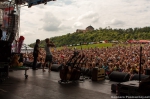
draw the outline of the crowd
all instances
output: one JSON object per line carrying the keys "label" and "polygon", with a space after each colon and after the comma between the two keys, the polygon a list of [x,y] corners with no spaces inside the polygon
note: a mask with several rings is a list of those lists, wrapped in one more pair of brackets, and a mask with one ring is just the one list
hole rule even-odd
{"label": "crowd", "polygon": [[[98,67],[103,68],[105,69],[107,73],[109,73],[113,71],[127,72],[131,74],[139,73],[140,61],[141,60],[141,66],[142,64],[141,72],[142,74],[146,74],[145,73],[144,69],[149,68],[150,68],[150,45],[148,44],[138,45],[140,44],[133,44],[135,45],[125,46],[116,46],[104,48],[95,48],[83,49],[77,50],[79,49],[74,49],[68,48],[66,47],[60,50],[53,48],[51,49],[53,56],[53,63],[60,64],[65,64],[72,55],[73,55],[74,51],[78,51],[81,55],[85,55],[86,61],[84,65],[83,64],[79,66],[81,66],[87,68],[91,68]],[[42,48],[40,48],[40,53],[38,57],[38,62],[44,63],[45,57],[45,50]],[[33,57],[32,53],[27,53],[29,54],[24,54],[24,59],[31,62],[33,61]],[[142,50],[140,52],[140,46],[142,46]],[[139,53],[141,52],[142,54]],[[140,57],[141,55],[141,58]],[[82,64],[82,61],[81,62]]]}

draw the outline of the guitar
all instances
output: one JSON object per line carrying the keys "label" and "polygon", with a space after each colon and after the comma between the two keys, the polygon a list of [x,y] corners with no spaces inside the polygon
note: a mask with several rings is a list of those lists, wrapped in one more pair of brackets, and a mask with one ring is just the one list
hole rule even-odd
{"label": "guitar", "polygon": [[60,77],[62,81],[66,81],[70,79],[70,75],[71,69],[69,66],[73,65],[71,63],[72,61],[77,59],[78,54],[75,54],[70,58],[69,59],[66,63],[67,64],[62,64],[62,67],[60,71]]}
{"label": "guitar", "polygon": [[80,65],[82,60],[84,59],[85,55],[80,55],[80,58],[78,58],[78,63],[75,63],[77,64],[73,66],[72,69],[71,76],[70,80],[79,80],[81,72],[81,67],[78,66]]}

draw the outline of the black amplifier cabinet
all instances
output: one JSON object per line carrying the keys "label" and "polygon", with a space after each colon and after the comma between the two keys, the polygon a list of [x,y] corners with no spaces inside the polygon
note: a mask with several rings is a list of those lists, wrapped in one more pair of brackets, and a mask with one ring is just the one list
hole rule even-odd
{"label": "black amplifier cabinet", "polygon": [[0,41],[0,62],[9,62],[10,61],[11,53],[11,43],[7,41]]}
{"label": "black amplifier cabinet", "polygon": [[148,68],[146,69],[145,70],[145,75],[150,75],[150,69]]}
{"label": "black amplifier cabinet", "polygon": [[118,95],[121,96],[139,96],[140,94],[138,90],[139,88],[139,81],[129,81],[125,82],[118,84]]}

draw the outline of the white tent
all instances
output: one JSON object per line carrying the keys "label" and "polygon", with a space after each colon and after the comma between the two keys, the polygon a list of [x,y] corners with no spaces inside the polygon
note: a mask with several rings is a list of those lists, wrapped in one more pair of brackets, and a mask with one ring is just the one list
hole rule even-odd
{"label": "white tent", "polygon": [[29,53],[33,52],[33,48],[32,48],[29,46],[25,44],[24,43],[21,49],[21,53]]}

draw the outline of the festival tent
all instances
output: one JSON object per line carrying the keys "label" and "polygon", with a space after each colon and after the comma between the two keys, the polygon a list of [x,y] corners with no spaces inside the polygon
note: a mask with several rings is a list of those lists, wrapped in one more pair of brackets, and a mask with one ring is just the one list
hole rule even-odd
{"label": "festival tent", "polygon": [[139,40],[139,43],[150,43],[150,40]]}
{"label": "festival tent", "polygon": [[32,48],[29,46],[25,44],[23,44],[21,49],[21,53],[29,53],[33,52],[33,48]]}

